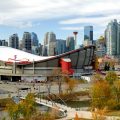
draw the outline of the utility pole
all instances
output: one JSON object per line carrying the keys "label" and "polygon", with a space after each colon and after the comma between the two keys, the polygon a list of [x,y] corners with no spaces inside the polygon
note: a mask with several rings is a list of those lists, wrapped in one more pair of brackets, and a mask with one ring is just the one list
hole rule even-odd
{"label": "utility pole", "polygon": [[35,74],[35,70],[34,59],[33,60],[33,74]]}

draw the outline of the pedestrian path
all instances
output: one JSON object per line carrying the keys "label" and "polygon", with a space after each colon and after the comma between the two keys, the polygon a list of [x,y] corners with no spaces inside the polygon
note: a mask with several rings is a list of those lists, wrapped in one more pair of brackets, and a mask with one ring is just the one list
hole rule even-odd
{"label": "pedestrian path", "polygon": [[[36,103],[49,107],[57,110],[62,112],[63,113],[61,117],[63,118],[59,119],[60,120],[66,120],[73,119],[75,117],[76,113],[77,113],[77,114],[80,118],[91,119],[93,118],[92,112],[88,111],[84,111],[80,109],[78,110],[77,110],[74,108],[69,107],[65,105],[63,105],[59,103],[57,103],[53,101],[49,101],[44,99],[36,98],[35,97]],[[111,117],[106,117],[106,120],[120,120],[120,117],[116,117],[110,116]],[[25,97],[20,97],[21,99],[25,99]]]}

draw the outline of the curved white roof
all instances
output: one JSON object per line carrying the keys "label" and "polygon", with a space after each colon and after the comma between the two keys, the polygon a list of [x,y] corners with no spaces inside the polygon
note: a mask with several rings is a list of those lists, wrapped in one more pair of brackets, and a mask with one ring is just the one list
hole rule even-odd
{"label": "curved white roof", "polygon": [[0,46],[0,61],[11,62],[16,62],[27,61],[31,62],[36,61],[47,59],[52,57],[54,56],[47,57],[39,56],[29,53],[16,49],[9,47],[4,46]]}

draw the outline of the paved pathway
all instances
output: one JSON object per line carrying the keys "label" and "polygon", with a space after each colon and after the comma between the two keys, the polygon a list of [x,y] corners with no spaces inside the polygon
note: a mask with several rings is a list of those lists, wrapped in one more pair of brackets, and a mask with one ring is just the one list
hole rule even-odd
{"label": "paved pathway", "polygon": [[[57,103],[42,99],[41,100],[38,98],[36,98],[36,103],[44,105],[58,110],[64,113],[63,116],[64,114],[64,118],[60,119],[61,120],[65,120],[74,118],[76,113],[77,113],[79,117],[84,118],[92,118],[92,116],[91,112],[85,111],[76,111],[76,109],[74,108],[69,107],[61,104]],[[23,99],[25,99],[25,97],[20,97]],[[68,112],[65,112],[66,111]]]}
{"label": "paved pathway", "polygon": [[[84,111],[80,110],[78,111],[74,108],[73,108],[63,105],[62,104],[53,102],[43,99],[40,100],[39,98],[36,98],[36,103],[44,105],[58,110],[64,113],[63,114],[64,117],[58,120],[66,120],[73,119],[75,116],[77,112],[77,115],[81,118],[92,119],[92,113],[89,111]],[[114,117],[112,116],[108,117],[107,115],[106,120],[120,120],[120,117]],[[26,98],[24,97],[20,97],[24,99]],[[68,112],[65,112],[66,111]]]}

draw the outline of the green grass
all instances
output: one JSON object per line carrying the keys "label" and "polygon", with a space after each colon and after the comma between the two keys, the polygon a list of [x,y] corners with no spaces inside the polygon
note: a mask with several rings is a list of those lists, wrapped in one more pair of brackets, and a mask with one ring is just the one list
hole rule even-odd
{"label": "green grass", "polygon": [[89,107],[90,105],[90,101],[68,101],[66,102],[68,106],[75,108],[85,107]]}
{"label": "green grass", "polygon": [[111,111],[106,113],[107,116],[119,116],[120,118],[120,110],[118,111]]}
{"label": "green grass", "polygon": [[14,103],[14,102],[11,98],[7,98],[5,99],[0,99],[0,107],[6,107],[6,105],[10,103]]}

